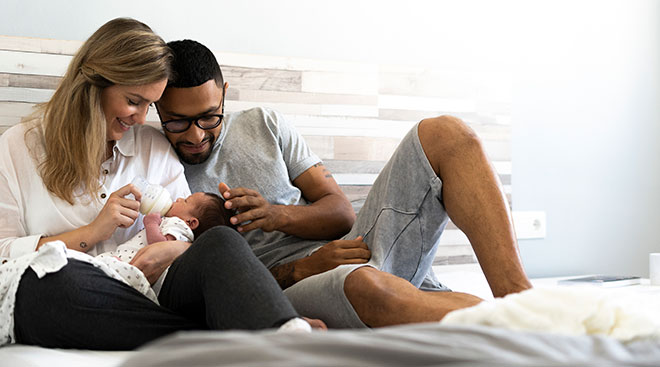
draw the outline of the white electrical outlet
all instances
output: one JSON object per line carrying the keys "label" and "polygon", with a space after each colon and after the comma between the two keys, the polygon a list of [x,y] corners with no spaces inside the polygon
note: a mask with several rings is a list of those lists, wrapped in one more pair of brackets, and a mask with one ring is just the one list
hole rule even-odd
{"label": "white electrical outlet", "polygon": [[534,239],[545,238],[546,234],[546,213],[543,211],[514,211],[512,213],[515,230],[518,239]]}

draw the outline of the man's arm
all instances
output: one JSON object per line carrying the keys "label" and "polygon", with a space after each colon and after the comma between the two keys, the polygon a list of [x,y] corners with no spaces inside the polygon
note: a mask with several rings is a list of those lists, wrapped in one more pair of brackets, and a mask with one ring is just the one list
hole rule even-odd
{"label": "man's arm", "polygon": [[227,201],[225,205],[228,209],[238,209],[239,213],[230,219],[233,224],[238,224],[250,221],[250,223],[238,227],[239,232],[245,232],[259,228],[267,232],[275,230],[307,239],[331,239],[340,237],[348,232],[354,223],[356,217],[350,203],[328,170],[322,163],[318,163],[308,169],[294,180],[293,184],[301,190],[303,197],[311,203],[310,205],[273,205],[269,203],[256,191],[244,188],[229,189],[223,182],[219,186],[219,190]]}
{"label": "man's arm", "polygon": [[350,202],[342,191],[330,172],[322,163],[317,163],[304,172],[294,180],[293,184],[301,190],[303,197],[313,204],[306,206],[286,206],[284,217],[288,219],[281,226],[279,230],[302,238],[325,239],[335,239],[345,234],[351,229],[356,218],[355,213]]}
{"label": "man's arm", "polygon": [[366,243],[363,242],[361,235],[354,240],[337,240],[330,242],[319,249],[309,256],[292,262],[271,268],[270,270],[282,289],[286,289],[301,280],[313,275],[321,273],[333,269],[338,266],[344,264],[361,264],[369,261],[371,254]]}

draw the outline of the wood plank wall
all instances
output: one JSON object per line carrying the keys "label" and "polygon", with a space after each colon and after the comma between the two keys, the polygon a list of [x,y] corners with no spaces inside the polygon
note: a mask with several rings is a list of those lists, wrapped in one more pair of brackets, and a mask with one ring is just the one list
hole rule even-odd
{"label": "wood plank wall", "polygon": [[[282,112],[301,132],[310,146],[325,162],[357,210],[361,207],[373,181],[405,133],[422,118],[448,114],[460,117],[470,125],[481,138],[502,182],[509,201],[511,196],[510,113],[511,97],[511,75],[496,71],[409,67],[348,62],[215,52],[229,86],[225,111],[230,112],[258,106],[267,106]],[[0,134],[27,115],[35,104],[48,100],[81,42],[58,40],[0,36]],[[449,223],[436,257],[435,265],[471,263],[477,261],[466,237],[455,225]],[[152,109],[147,119],[157,126],[157,116]]]}

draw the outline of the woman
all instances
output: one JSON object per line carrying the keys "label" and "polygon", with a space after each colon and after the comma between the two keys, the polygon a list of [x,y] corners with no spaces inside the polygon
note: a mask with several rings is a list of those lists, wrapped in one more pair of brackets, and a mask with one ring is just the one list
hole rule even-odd
{"label": "woman", "polygon": [[168,142],[157,130],[143,125],[150,104],[159,99],[170,75],[171,54],[165,43],[145,25],[132,19],[115,19],[105,24],[85,42],[74,58],[51,100],[39,107],[29,120],[11,128],[0,137],[0,256],[10,258],[0,269],[0,345],[10,342],[62,348],[109,349],[132,349],[146,342],[178,330],[201,329],[256,329],[290,325],[309,326],[299,318],[269,273],[254,256],[240,235],[221,227],[209,230],[187,251],[189,243],[174,241],[159,242],[146,247],[137,254],[133,262],[154,283],[171,263],[158,297],[162,308],[112,276],[112,272],[84,253],[92,255],[113,250],[143,227],[138,213],[140,194],[129,182],[137,175],[162,185],[176,198],[190,195],[182,168]]}

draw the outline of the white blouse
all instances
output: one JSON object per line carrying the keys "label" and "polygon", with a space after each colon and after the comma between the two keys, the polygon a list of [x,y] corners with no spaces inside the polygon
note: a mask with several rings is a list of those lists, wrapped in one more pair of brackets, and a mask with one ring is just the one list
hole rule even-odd
{"label": "white blouse", "polygon": [[[190,196],[190,190],[186,181],[183,168],[169,142],[159,131],[149,126],[136,125],[117,142],[113,150],[113,156],[102,164],[100,171],[100,181],[103,186],[97,201],[86,195],[76,197],[74,205],[52,195],[44,185],[24,139],[24,124],[18,124],[5,132],[0,138],[0,257],[14,258],[24,254],[34,252],[40,238],[59,234],[77,229],[90,223],[96,218],[110,194],[130,182],[137,176],[144,176],[148,182],[160,184],[167,189],[173,199]],[[126,242],[142,228],[142,216],[130,227],[117,229],[111,238],[98,244],[87,253],[93,256],[101,253],[115,250],[117,245]],[[43,143],[36,134],[30,134],[27,144],[41,160],[44,153]]]}
{"label": "white blouse", "polygon": [[[160,184],[167,189],[173,199],[190,196],[190,190],[186,181],[183,168],[166,138],[154,128],[147,126],[135,126],[124,134],[123,138],[115,144],[112,157],[102,164],[100,175],[102,186],[99,201],[87,196],[76,196],[74,206],[52,195],[43,184],[32,156],[42,159],[44,153],[43,138],[37,134],[31,134],[25,139],[25,124],[18,124],[5,132],[0,138],[0,346],[8,342],[13,342],[13,315],[15,296],[21,276],[29,266],[41,277],[47,273],[58,271],[72,257],[95,263],[91,256],[66,249],[60,241],[35,251],[39,239],[44,236],[51,236],[74,230],[90,223],[95,219],[111,193],[129,183],[137,176],[144,176],[148,182]],[[142,228],[142,215],[132,226],[124,229],[118,228],[110,239],[98,244],[87,253],[92,255],[115,250],[118,245],[128,240]],[[116,277],[102,265],[95,264],[110,276]]]}

